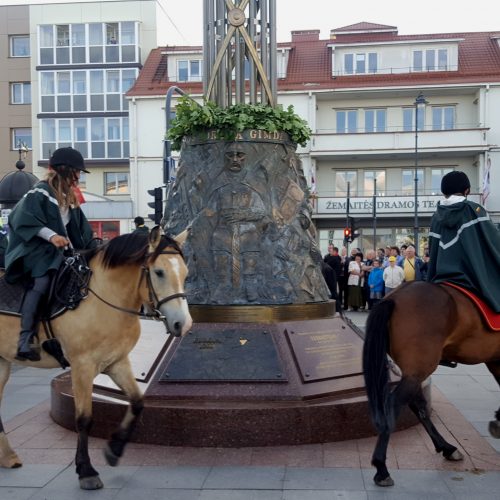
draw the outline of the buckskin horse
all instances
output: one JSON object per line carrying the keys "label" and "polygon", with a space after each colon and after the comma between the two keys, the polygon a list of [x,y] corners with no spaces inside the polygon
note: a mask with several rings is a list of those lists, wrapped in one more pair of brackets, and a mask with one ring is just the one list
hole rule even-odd
{"label": "buckskin horse", "polygon": [[[100,373],[106,373],[129,399],[130,404],[118,429],[113,433],[104,453],[109,465],[116,465],[132,432],[135,423],[143,408],[143,397],[132,372],[128,356],[140,337],[139,312],[142,304],[147,306],[154,316],[164,321],[169,332],[176,336],[186,335],[192,324],[184,290],[187,269],[181,251],[187,232],[174,239],[162,234],[160,228],[156,226],[149,235],[131,233],[117,237],[88,254],[88,263],[92,272],[88,287],[88,295],[75,310],[70,310],[50,321],[52,332],[61,345],[64,356],[70,363],[75,406],[75,416],[78,439],[75,462],[81,489],[101,489],[103,485],[98,473],[91,464],[88,452],[88,437],[92,419],[92,390],[94,378]],[[19,316],[0,314],[0,398],[9,376],[11,364],[15,359],[20,324]],[[10,446],[0,419],[0,465],[9,468],[22,467],[22,462]],[[26,366],[53,368],[58,366],[58,361],[42,351],[42,360],[35,362],[16,362]],[[41,342],[45,335],[42,328],[39,333]]]}
{"label": "buckskin horse", "polygon": [[[466,364],[485,364],[500,385],[500,333],[488,329],[479,310],[466,295],[452,287],[424,282],[405,283],[376,305],[368,317],[363,355],[363,369],[371,416],[379,436],[372,458],[372,465],[377,469],[373,481],[380,486],[390,486],[394,484],[386,466],[386,453],[390,436],[402,407],[407,404],[422,424],[430,437],[437,452],[443,454],[444,458],[454,461],[463,459],[461,452],[442,437],[431,422],[422,389],[422,382],[433,373],[441,360]],[[392,358],[401,371],[401,378],[392,390],[389,380],[389,365],[387,354]],[[492,437],[500,438],[500,408],[488,426]]]}

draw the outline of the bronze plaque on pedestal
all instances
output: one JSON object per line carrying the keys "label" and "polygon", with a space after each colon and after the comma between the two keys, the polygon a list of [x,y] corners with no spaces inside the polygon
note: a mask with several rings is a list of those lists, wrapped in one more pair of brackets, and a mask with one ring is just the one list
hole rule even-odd
{"label": "bronze plaque on pedestal", "polygon": [[290,346],[301,377],[304,383],[362,374],[362,351],[363,343],[361,339],[355,335],[345,335],[343,331],[330,330],[326,331],[299,331],[286,329],[285,334]]}
{"label": "bronze plaque on pedestal", "polygon": [[211,382],[216,381],[233,382],[282,382],[286,380],[270,331],[260,327],[254,328],[213,328],[195,329],[182,339],[170,362],[160,378],[160,382]]}

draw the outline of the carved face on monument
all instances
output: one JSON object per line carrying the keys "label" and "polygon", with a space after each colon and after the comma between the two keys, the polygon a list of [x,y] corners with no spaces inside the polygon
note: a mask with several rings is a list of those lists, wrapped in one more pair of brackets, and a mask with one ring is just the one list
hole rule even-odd
{"label": "carved face on monument", "polygon": [[233,144],[229,145],[225,153],[225,165],[226,169],[232,172],[238,173],[242,170],[246,155],[244,151],[242,146],[236,143],[231,143]]}

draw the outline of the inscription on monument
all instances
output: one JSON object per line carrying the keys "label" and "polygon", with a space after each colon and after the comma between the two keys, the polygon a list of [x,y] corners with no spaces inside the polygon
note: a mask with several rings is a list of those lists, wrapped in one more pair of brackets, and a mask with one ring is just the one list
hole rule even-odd
{"label": "inscription on monument", "polygon": [[264,328],[238,329],[234,328],[207,328],[193,331],[182,339],[176,351],[161,378],[160,382],[226,381],[281,382],[286,381],[271,333]]}
{"label": "inscription on monument", "polygon": [[341,377],[358,375],[362,374],[362,366],[361,361],[363,344],[361,339],[353,335],[343,336],[342,332],[327,331],[305,332],[285,330],[285,334],[290,346],[301,377],[304,383]]}

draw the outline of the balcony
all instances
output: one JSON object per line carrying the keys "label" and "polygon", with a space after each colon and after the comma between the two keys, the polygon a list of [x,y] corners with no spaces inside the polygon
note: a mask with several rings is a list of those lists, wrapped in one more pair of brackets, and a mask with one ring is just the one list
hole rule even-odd
{"label": "balcony", "polygon": [[[371,133],[336,133],[332,130],[319,130],[312,135],[310,152],[311,156],[320,160],[337,159],[382,159],[412,157],[415,152],[415,132],[398,130],[394,131]],[[488,128],[476,127],[477,128],[459,128],[451,130],[423,130],[418,132],[418,151],[421,158],[432,155],[457,156],[467,154],[475,154],[487,151],[489,147],[487,140]]]}

